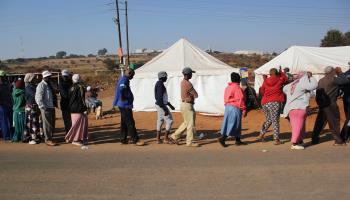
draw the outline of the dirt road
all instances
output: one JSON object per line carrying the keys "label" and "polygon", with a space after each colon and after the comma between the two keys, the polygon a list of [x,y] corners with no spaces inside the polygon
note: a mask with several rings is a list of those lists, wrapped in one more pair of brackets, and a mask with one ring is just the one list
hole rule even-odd
{"label": "dirt road", "polygon": [[[304,151],[290,151],[290,130],[288,121],[281,119],[281,134],[286,143],[277,147],[270,142],[263,144],[256,142],[256,137],[264,118],[260,111],[253,111],[243,121],[243,140],[250,144],[246,146],[238,147],[232,145],[225,149],[215,142],[222,118],[216,117],[197,116],[197,131],[205,135],[204,139],[200,141],[202,147],[196,149],[173,145],[155,144],[154,133],[156,113],[135,113],[136,124],[141,137],[146,140],[147,145],[143,147],[119,145],[119,113],[108,115],[105,119],[97,121],[90,116],[89,128],[90,144],[88,150],[83,150],[70,144],[61,143],[58,147],[50,147],[43,145],[15,144],[0,142],[0,200],[33,199],[131,199],[242,199],[338,199],[349,199],[350,195],[350,147],[332,147],[332,137],[326,131],[322,136],[321,144],[314,146],[310,146]],[[62,120],[58,117],[56,140],[63,142]],[[315,117],[315,113],[308,118],[307,132],[311,132]],[[174,113],[175,129],[181,121],[181,117],[178,113]],[[311,139],[307,138],[304,142],[309,143]],[[111,100],[105,99],[106,105]],[[233,145],[233,140],[228,142]]]}

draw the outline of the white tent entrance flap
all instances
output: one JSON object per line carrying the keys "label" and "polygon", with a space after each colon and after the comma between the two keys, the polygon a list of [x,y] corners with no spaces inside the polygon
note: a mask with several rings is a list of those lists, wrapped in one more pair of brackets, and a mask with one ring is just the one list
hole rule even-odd
{"label": "white tent entrance flap", "polygon": [[324,76],[324,69],[328,66],[341,67],[343,71],[348,70],[347,64],[350,60],[350,46],[338,47],[316,47],[296,46],[292,46],[281,54],[259,68],[255,70],[255,89],[257,92],[263,83],[263,79],[262,75],[267,74],[271,68],[278,68],[280,65],[283,68],[289,67],[291,74],[296,74],[301,71],[311,71],[315,76],[318,80]]}
{"label": "white tent entrance flap", "polygon": [[195,72],[191,80],[200,97],[195,102],[195,107],[196,111],[205,113],[220,114],[224,114],[224,107],[223,102],[224,90],[230,80],[230,72],[239,72],[239,70],[228,65],[208,54],[185,39],[181,39],[173,45],[138,69],[137,68],[135,76],[131,83],[131,87],[135,97],[134,106],[134,111],[155,111],[154,86],[158,79],[157,75],[159,71],[166,71],[168,74],[168,79],[165,85],[167,89],[169,100],[176,108],[177,111],[179,109],[181,101],[180,90],[180,84],[183,78],[182,73],[182,69],[185,67],[191,67]]}

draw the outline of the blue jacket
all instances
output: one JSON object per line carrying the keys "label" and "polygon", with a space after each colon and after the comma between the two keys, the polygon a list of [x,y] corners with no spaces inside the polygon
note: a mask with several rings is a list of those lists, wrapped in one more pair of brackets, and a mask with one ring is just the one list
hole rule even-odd
{"label": "blue jacket", "polygon": [[[115,91],[115,96],[113,104],[113,106],[117,106],[121,108],[127,108],[131,109],[133,108],[133,104],[134,98],[133,94],[130,88],[130,81],[128,77],[126,76],[124,76],[120,78],[120,79],[117,83]],[[125,98],[126,99],[122,100],[122,93],[124,94]]]}

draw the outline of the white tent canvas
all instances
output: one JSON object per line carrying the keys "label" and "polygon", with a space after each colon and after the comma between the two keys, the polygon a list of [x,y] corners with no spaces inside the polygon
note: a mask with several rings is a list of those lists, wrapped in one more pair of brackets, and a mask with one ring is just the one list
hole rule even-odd
{"label": "white tent canvas", "polygon": [[131,86],[135,97],[134,106],[134,111],[155,111],[154,86],[158,79],[157,75],[159,71],[166,71],[168,74],[168,79],[165,85],[167,89],[169,100],[176,108],[176,110],[179,110],[181,100],[180,91],[180,84],[183,78],[182,73],[182,69],[185,67],[191,67],[195,72],[191,80],[200,97],[195,102],[195,107],[196,111],[200,112],[216,114],[224,114],[224,109],[223,100],[224,90],[230,80],[230,72],[239,72],[239,70],[228,65],[208,54],[185,39],[180,39],[180,40],[138,69],[136,70],[136,74],[131,82]]}
{"label": "white tent canvas", "polygon": [[328,66],[341,67],[343,71],[348,70],[347,64],[350,60],[350,46],[338,47],[316,47],[296,46],[292,46],[281,54],[259,68],[255,70],[255,88],[257,92],[259,88],[262,85],[263,81],[262,75],[267,74],[271,68],[277,68],[280,66],[285,69],[287,66],[292,74],[296,74],[301,71],[311,71],[315,76],[318,80],[324,76],[324,69]]}

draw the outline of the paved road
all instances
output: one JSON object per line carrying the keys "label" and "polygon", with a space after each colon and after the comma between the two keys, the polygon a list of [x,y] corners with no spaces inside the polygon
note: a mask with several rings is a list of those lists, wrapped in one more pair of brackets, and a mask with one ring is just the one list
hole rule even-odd
{"label": "paved road", "polygon": [[[316,147],[311,147],[304,151],[295,152],[288,149],[289,145],[274,147],[270,144],[263,145],[257,144],[244,147],[233,147],[223,149],[215,144],[197,149],[190,149],[183,147],[157,145],[153,144],[145,147],[124,146],[117,144],[91,145],[86,152],[68,145],[52,148],[41,145],[8,144],[0,143],[0,200],[33,199],[55,199],[59,200],[80,199],[138,199],[231,199],[304,199],[350,199],[350,147],[332,147],[329,141]],[[268,150],[265,154],[262,149]]]}

